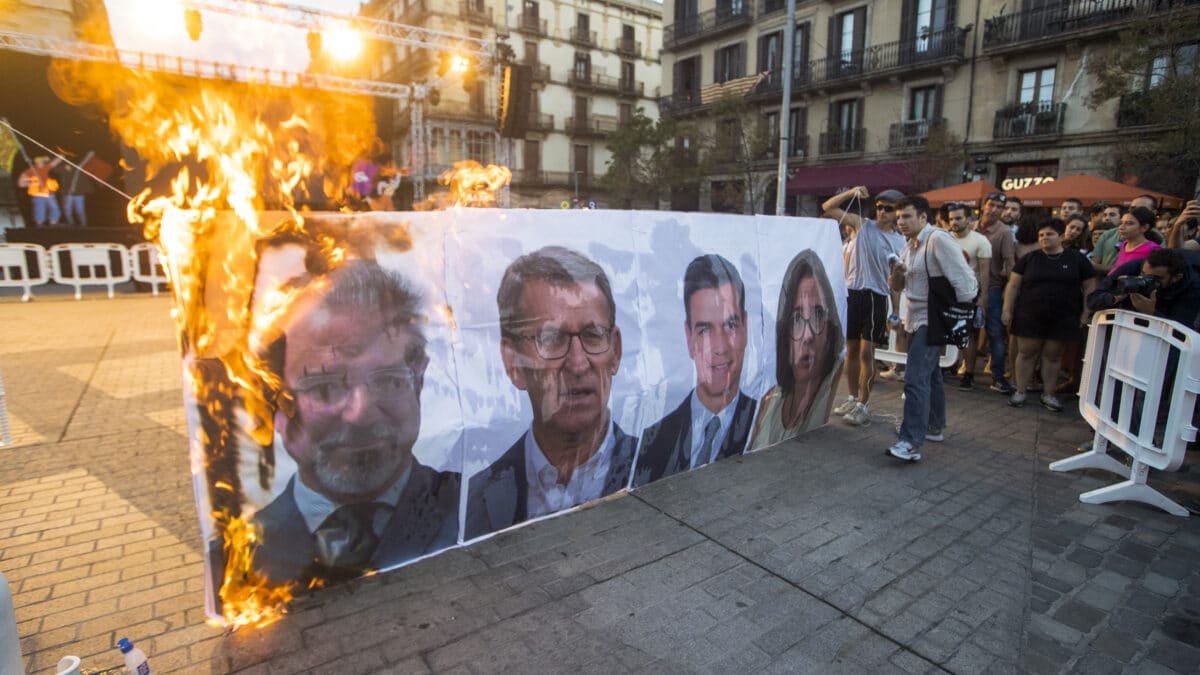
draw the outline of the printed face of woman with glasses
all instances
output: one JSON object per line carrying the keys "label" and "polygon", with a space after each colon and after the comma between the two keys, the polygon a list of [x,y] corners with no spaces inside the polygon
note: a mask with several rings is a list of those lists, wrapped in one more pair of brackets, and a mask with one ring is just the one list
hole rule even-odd
{"label": "printed face of woman with glasses", "polygon": [[417,327],[386,327],[379,312],[353,307],[326,307],[316,299],[297,305],[286,331],[284,378],[295,407],[290,415],[276,415],[276,426],[283,438],[286,451],[297,461],[299,477],[307,485],[340,503],[375,498],[396,482],[411,461],[411,450],[420,430],[420,393],[428,360]]}
{"label": "printed face of woman with glasses", "polygon": [[830,307],[823,295],[820,285],[814,276],[807,276],[799,280],[792,309],[790,363],[796,383],[800,386],[815,377],[820,378],[825,374],[820,371],[827,350],[829,337],[827,327]]}
{"label": "printed face of woman with glasses", "polygon": [[560,285],[537,280],[526,283],[521,293],[518,328],[507,333],[502,339],[502,353],[507,373],[516,387],[528,393],[533,410],[533,431],[540,446],[546,448],[576,441],[583,434],[603,436],[608,420],[608,404],[612,379],[619,368],[622,348],[620,331],[611,322],[612,312],[604,295],[595,284],[587,282]]}

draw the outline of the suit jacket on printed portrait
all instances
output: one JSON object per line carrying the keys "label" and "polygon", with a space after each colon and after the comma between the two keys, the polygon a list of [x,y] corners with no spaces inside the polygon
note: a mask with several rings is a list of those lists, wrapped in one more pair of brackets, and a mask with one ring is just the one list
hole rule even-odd
{"label": "suit jacket on printed portrait", "polygon": [[[392,516],[380,536],[380,541],[369,563],[370,569],[384,569],[457,544],[458,510],[461,476],[453,472],[438,472],[414,460],[411,472]],[[324,567],[318,562],[314,535],[310,533],[296,503],[294,495],[296,477],[292,477],[285,490],[270,503],[252,516],[250,522],[260,528],[260,543],[253,554],[252,568],[276,585],[294,581],[302,591],[313,579],[328,580],[342,578],[345,574]],[[221,539],[210,542],[210,556],[214,569],[215,587],[219,587],[225,561]],[[358,569],[351,576],[360,574]]]}
{"label": "suit jacket on printed portrait", "polygon": [[[498,460],[469,479],[464,540],[468,540],[527,521],[528,487],[525,458],[526,436],[532,431],[526,431]],[[625,433],[616,423],[612,421],[614,440],[613,452],[602,496],[606,496],[625,488],[628,484],[637,444],[636,438]]]}
{"label": "suit jacket on printed portrait", "polygon": [[[692,426],[691,403],[695,393],[694,389],[677,408],[644,432],[632,486],[638,487],[690,468],[692,440]],[[757,403],[755,399],[739,392],[730,428],[719,450],[717,460],[742,454],[751,430]]]}

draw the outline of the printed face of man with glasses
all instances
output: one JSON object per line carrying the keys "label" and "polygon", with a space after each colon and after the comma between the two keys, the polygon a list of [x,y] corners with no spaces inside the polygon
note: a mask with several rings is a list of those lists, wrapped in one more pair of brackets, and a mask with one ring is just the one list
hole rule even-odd
{"label": "printed face of man with glasses", "polygon": [[615,326],[615,312],[610,300],[595,282],[583,278],[568,284],[534,278],[523,285],[519,302],[519,319],[502,338],[502,356],[507,374],[515,386],[528,394],[533,410],[532,430],[539,447],[549,452],[556,448],[575,447],[582,443],[597,447],[606,434],[609,418],[608,403],[612,379],[619,368],[622,350],[620,329]]}
{"label": "printed face of man with glasses", "polygon": [[411,450],[420,430],[420,393],[428,360],[420,332],[415,323],[391,321],[375,307],[329,302],[329,297],[317,291],[299,300],[290,313],[291,319],[284,329],[286,340],[282,375],[292,406],[276,415],[276,425],[287,451],[297,462],[299,479],[307,486],[338,503],[375,499],[395,483],[409,466],[412,459]]}

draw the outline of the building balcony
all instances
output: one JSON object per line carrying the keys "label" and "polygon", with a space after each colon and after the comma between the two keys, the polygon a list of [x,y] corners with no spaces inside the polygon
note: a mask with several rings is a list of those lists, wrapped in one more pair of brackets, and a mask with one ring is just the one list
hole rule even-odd
{"label": "building balcony", "polygon": [[618,79],[607,75],[597,69],[587,73],[581,73],[572,68],[568,76],[568,85],[578,89],[585,89],[600,93],[606,93],[615,94],[619,93],[620,83]]}
{"label": "building balcony", "polygon": [[760,10],[760,17],[776,12],[785,10],[787,5],[786,0],[762,0]]}
{"label": "building balcony", "polygon": [[641,42],[628,38],[622,37],[615,40],[614,51],[620,55],[631,56],[637,56],[641,54],[642,48]]}
{"label": "building balcony", "polygon": [[889,129],[889,149],[896,150],[922,148],[928,140],[931,130],[942,128],[945,122],[944,118],[938,118],[906,121],[892,124]]}
{"label": "building balcony", "polygon": [[644,97],[645,93],[645,89],[644,82],[631,79],[621,78],[618,82],[618,95],[626,97]]}
{"label": "building balcony", "polygon": [[711,38],[729,31],[746,27],[751,24],[752,14],[748,0],[734,0],[730,2],[719,3],[716,8],[665,26],[663,36],[663,47],[668,50],[681,48],[703,39]]}
{"label": "building balcony", "polygon": [[426,107],[424,115],[427,120],[440,120],[482,125],[495,126],[497,119],[497,112],[489,105],[476,106],[465,102],[449,102],[443,99],[439,106]]}
{"label": "building balcony", "polygon": [[429,0],[408,0],[399,11],[398,19],[410,23],[416,23],[429,15],[433,11]]}
{"label": "building balcony", "polygon": [[523,65],[529,66],[531,69],[533,81],[544,83],[550,81],[550,65],[541,63],[539,61],[526,59],[519,62]]}
{"label": "building balcony", "polygon": [[1045,101],[1010,105],[995,112],[993,131],[993,140],[1018,139],[1039,136],[1059,135],[1062,133],[1066,104]]}
{"label": "building balcony", "polygon": [[477,23],[490,24],[493,20],[491,6],[485,4],[477,0],[460,0],[459,7],[459,16],[464,19]]}
{"label": "building balcony", "polygon": [[578,26],[573,26],[570,32],[570,41],[575,44],[582,46],[594,48],[597,47],[597,32],[592,30],[585,29]]}
{"label": "building balcony", "polygon": [[1120,97],[1116,116],[1117,128],[1147,126],[1151,124],[1149,116],[1149,98],[1145,92],[1131,92]]}
{"label": "building balcony", "polygon": [[1078,0],[1056,3],[993,17],[984,21],[983,50],[993,52],[1015,50],[1027,47],[1026,43],[1037,42],[1039,47],[1104,34],[1117,32],[1139,17],[1181,6],[1196,4],[1195,0]]}
{"label": "building balcony", "polygon": [[565,131],[570,134],[578,136],[602,136],[616,132],[619,127],[619,120],[614,116],[603,116],[599,115],[583,116],[576,115],[565,119]]}
{"label": "building balcony", "polygon": [[819,154],[823,156],[856,153],[862,153],[865,149],[866,128],[854,128],[852,129],[836,129],[821,133],[819,137]]}
{"label": "building balcony", "polygon": [[549,132],[554,130],[554,116],[550,114],[534,112],[529,115],[527,126],[527,130],[535,132]]}
{"label": "building balcony", "polygon": [[557,171],[529,170],[520,170],[515,173],[513,182],[519,186],[532,187],[564,187],[571,186],[571,172]]}
{"label": "building balcony", "polygon": [[948,63],[961,62],[965,57],[966,31],[954,28],[932,33],[917,39],[886,43],[846,53],[836,58],[812,61],[808,65],[807,79],[800,81],[806,87],[824,85],[840,82],[858,82],[863,80],[888,77],[902,73],[908,74],[923,70],[936,69]]}
{"label": "building balcony", "polygon": [[700,91],[696,90],[679,92],[659,97],[657,102],[660,113],[663,117],[677,116],[700,110],[703,106]]}
{"label": "building balcony", "polygon": [[[808,156],[809,141],[810,135],[803,135],[789,139],[788,160],[802,160]],[[771,132],[773,137],[764,154],[763,161],[775,161],[778,156],[779,141],[776,129]]]}
{"label": "building balcony", "polygon": [[544,37],[548,35],[548,25],[546,19],[540,19],[537,15],[519,14],[516,30],[529,35]]}

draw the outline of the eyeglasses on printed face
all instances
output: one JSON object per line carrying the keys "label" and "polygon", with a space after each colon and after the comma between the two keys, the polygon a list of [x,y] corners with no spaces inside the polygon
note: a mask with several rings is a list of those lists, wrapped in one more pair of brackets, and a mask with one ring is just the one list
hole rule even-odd
{"label": "eyeglasses on printed face", "polygon": [[373,371],[360,378],[351,378],[348,373],[319,373],[302,377],[294,391],[299,402],[313,405],[323,408],[338,408],[346,403],[354,389],[362,384],[374,400],[381,401],[393,400],[411,394],[414,390],[416,372],[408,366],[397,366]]}
{"label": "eyeglasses on printed face", "polygon": [[543,359],[552,360],[563,358],[568,354],[573,338],[578,337],[584,352],[590,355],[605,354],[611,347],[612,327],[590,325],[579,331],[567,331],[555,328],[545,328],[533,335],[510,334],[511,339],[533,342],[538,355]]}
{"label": "eyeglasses on printed face", "polygon": [[891,204],[883,203],[877,203],[875,206],[876,210],[880,212],[889,213],[895,212],[897,210],[895,206]]}
{"label": "eyeglasses on printed face", "polygon": [[805,327],[813,337],[819,335],[823,332],[827,319],[827,313],[824,307],[818,306],[813,309],[812,317],[807,317],[798,309],[793,311],[790,326],[790,332],[792,340],[799,340],[803,338]]}

